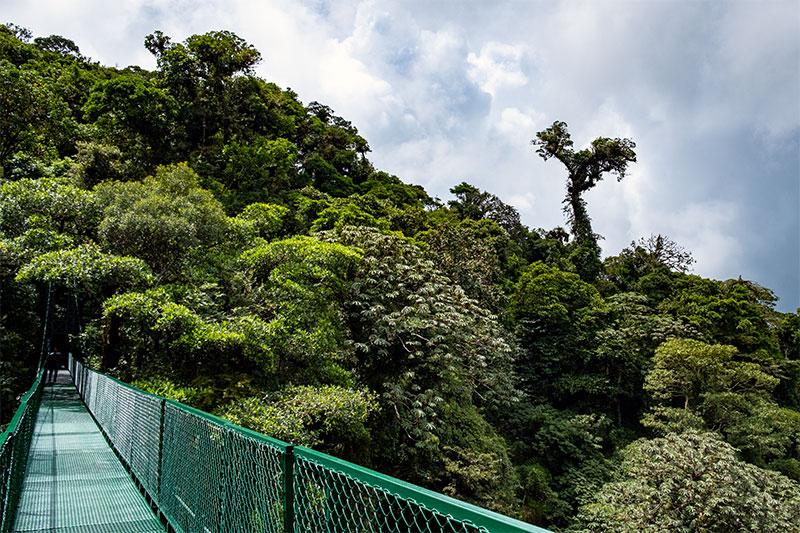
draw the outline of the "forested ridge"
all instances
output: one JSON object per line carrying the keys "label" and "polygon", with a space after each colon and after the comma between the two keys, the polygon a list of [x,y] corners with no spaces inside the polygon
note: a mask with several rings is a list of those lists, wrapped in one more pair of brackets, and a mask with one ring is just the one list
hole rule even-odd
{"label": "forested ridge", "polygon": [[664,235],[644,236],[613,256],[603,259],[583,194],[603,178],[623,179],[636,154],[633,140],[601,137],[576,151],[565,122],[557,122],[534,137],[530,152],[564,168],[566,228],[532,229],[522,224],[517,210],[493,194],[455,179],[447,203],[372,166],[369,145],[352,124],[321,103],[302,104],[297,94],[253,75],[261,53],[227,30],[192,36],[179,44],[157,30],[143,44],[157,59],[157,70],[107,68],[83,56],[70,38],[36,36],[15,24],[0,25],[0,423],[7,423],[37,367],[48,293],[56,316],[77,318],[73,335],[53,342],[82,355],[87,364],[156,394],[167,396],[283,440],[312,447],[374,469],[557,531],[800,531],[800,314],[776,312],[774,293],[751,280],[710,280],[691,273],[692,254]]}

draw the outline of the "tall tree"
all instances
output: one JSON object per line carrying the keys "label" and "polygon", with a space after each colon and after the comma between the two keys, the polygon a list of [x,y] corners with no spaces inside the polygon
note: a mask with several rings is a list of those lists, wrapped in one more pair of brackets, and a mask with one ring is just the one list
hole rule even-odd
{"label": "tall tree", "polygon": [[83,58],[77,45],[72,40],[59,35],[51,35],[47,37],[38,37],[34,39],[34,45],[41,50],[65,56],[72,56],[78,58]]}
{"label": "tall tree", "polygon": [[230,111],[237,109],[232,100],[232,89],[235,77],[250,74],[253,68],[261,59],[260,52],[230,31],[215,31],[189,37],[181,44],[175,42],[158,30],[145,38],[145,47],[156,56],[162,84],[178,103],[181,110],[181,119],[187,130],[188,140],[191,146],[207,146],[217,132],[227,135],[238,118]]}
{"label": "tall tree", "polygon": [[521,225],[519,213],[514,207],[504,203],[497,196],[479,189],[466,182],[462,183],[450,189],[457,199],[448,202],[449,207],[455,210],[462,219],[469,218],[476,220],[488,219],[495,222],[512,236],[520,230]]}
{"label": "tall tree", "polygon": [[499,323],[449,279],[436,269],[420,248],[399,236],[368,228],[348,226],[339,231],[320,233],[319,238],[359,247],[364,254],[345,298],[350,344],[353,349],[353,372],[359,383],[380,394],[382,409],[373,426],[374,459],[376,467],[438,490],[454,493],[480,504],[507,510],[516,481],[508,459],[506,445],[484,416],[485,409],[507,409],[516,398],[511,368],[511,347]]}
{"label": "tall tree", "polygon": [[551,127],[539,132],[531,144],[537,147],[537,153],[545,160],[554,157],[563,163],[568,172],[566,203],[566,210],[569,214],[575,246],[571,258],[577,271],[585,281],[593,281],[601,271],[600,252],[597,242],[597,236],[593,233],[583,194],[602,180],[604,174],[610,172],[616,174],[619,182],[625,175],[628,163],[636,161],[635,143],[629,139],[599,137],[592,142],[590,147],[576,152],[565,122],[555,121]]}
{"label": "tall tree", "polygon": [[174,130],[177,104],[174,99],[163,90],[155,87],[153,83],[135,75],[126,76],[120,75],[98,83],[93,89],[84,107],[85,118],[100,126],[107,139],[122,149],[128,157],[141,165],[147,163],[151,165],[169,161],[172,138],[176,137]]}
{"label": "tall tree", "polygon": [[41,79],[35,71],[25,68],[18,68],[8,61],[0,57],[0,178],[7,179],[11,177],[12,157],[18,151],[32,154],[38,156],[48,151],[49,143],[44,133],[51,121],[50,111],[51,98]]}
{"label": "tall tree", "polygon": [[[234,243],[231,232],[231,221],[225,214],[221,204],[206,190],[199,187],[199,176],[184,163],[167,167],[159,167],[155,175],[140,182],[105,182],[95,189],[98,201],[105,209],[98,231],[101,241],[110,251],[123,255],[131,255],[146,261],[156,275],[166,280],[186,280],[195,275],[202,278],[217,259],[222,259],[228,246]],[[216,256],[211,264],[205,261]]]}

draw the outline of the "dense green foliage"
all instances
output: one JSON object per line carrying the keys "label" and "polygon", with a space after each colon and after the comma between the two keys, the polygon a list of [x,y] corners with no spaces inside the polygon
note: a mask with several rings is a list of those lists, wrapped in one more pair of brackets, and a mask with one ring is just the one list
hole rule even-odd
{"label": "dense green foliage", "polygon": [[[225,30],[192,36],[179,44],[157,31],[144,41],[157,60],[157,70],[105,68],[85,58],[71,40],[58,36],[33,39],[23,28],[0,25],[0,416],[5,422],[38,362],[42,337],[119,378],[294,443],[309,445],[416,483],[549,527],[582,531],[787,531],[796,526],[800,473],[800,314],[778,314],[771,291],[745,279],[718,281],[688,274],[692,256],[663,235],[646,237],[602,262],[583,195],[609,172],[621,179],[636,157],[629,139],[597,138],[586,150],[574,151],[565,123],[556,122],[533,141],[541,157],[558,159],[566,168],[569,229],[529,230],[513,207],[467,183],[456,184],[446,205],[370,164],[368,144],[354,126],[320,103],[302,104],[296,95],[252,74],[261,54],[239,37]],[[43,335],[44,316],[57,325]]]}
{"label": "dense green foliage", "polygon": [[581,509],[581,521],[585,526],[577,531],[591,532],[724,532],[740,531],[779,532],[796,531],[800,522],[800,487],[780,474],[760,469],[737,458],[735,449],[712,434],[687,431],[681,434],[671,433],[662,438],[638,441],[627,447],[622,465],[623,479],[606,485],[596,502]]}

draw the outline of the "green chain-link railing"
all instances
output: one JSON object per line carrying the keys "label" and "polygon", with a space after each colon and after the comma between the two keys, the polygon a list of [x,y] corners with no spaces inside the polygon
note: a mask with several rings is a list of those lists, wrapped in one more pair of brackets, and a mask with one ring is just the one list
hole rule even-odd
{"label": "green chain-link railing", "polygon": [[7,428],[0,436],[0,514],[0,532],[5,533],[13,530],[16,512],[22,488],[33,432],[41,401],[45,370],[41,369],[31,388],[22,397],[18,408]]}
{"label": "green chain-link railing", "polygon": [[217,417],[170,400],[160,398],[88,369],[70,357],[69,366],[76,385],[87,406],[121,459],[145,493],[173,529],[180,532],[211,532],[408,533],[547,532],[542,529],[422,488],[310,449],[285,443],[237,426]]}

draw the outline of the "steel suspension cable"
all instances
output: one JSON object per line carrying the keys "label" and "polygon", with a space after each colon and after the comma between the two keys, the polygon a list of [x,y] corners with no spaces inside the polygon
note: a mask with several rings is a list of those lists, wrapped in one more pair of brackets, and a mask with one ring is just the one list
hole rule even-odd
{"label": "steel suspension cable", "polygon": [[42,330],[43,330],[39,362],[37,372],[42,370],[45,362],[45,354],[49,352],[50,344],[48,336],[48,332],[52,329],[50,328],[51,314],[51,296],[52,282],[47,282],[45,314]]}

